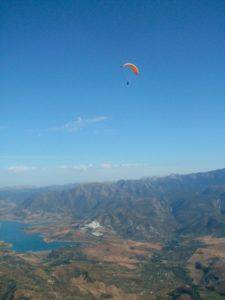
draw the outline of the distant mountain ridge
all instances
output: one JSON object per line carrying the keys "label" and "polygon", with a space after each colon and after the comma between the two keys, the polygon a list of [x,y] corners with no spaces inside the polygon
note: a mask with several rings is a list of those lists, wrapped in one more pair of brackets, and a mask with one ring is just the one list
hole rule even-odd
{"label": "distant mountain ridge", "polygon": [[197,235],[206,234],[225,235],[225,169],[220,170],[184,175],[172,175],[164,177],[140,179],[141,180],[121,180],[116,182],[106,183],[90,183],[51,189],[37,189],[29,195],[26,194],[24,201],[19,202],[14,212],[16,216],[26,218],[26,214],[50,214],[67,218],[84,221],[97,219],[102,224],[111,228],[118,234],[124,237],[139,240],[166,240],[178,234],[193,234]]}

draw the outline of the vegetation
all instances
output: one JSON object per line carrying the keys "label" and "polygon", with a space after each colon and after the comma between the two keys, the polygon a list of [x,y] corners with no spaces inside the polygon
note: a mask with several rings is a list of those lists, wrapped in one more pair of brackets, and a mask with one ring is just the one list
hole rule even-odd
{"label": "vegetation", "polygon": [[[130,299],[225,299],[225,216],[224,212],[225,202],[225,170],[181,176],[175,175],[166,177],[108,183],[85,184],[41,189],[29,189],[17,191],[0,191],[0,215],[32,222],[31,232],[41,232],[46,240],[69,240],[76,242],[73,247],[63,248],[49,252],[31,253],[16,253],[4,248],[5,244],[0,243],[0,299]],[[92,228],[89,224],[94,224],[98,229]],[[100,230],[101,235],[96,234],[95,230]]]}

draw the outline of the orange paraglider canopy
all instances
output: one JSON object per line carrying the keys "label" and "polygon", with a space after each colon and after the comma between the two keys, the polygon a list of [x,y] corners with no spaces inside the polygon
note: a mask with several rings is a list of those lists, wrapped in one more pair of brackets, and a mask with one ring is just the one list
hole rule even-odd
{"label": "orange paraglider canopy", "polygon": [[139,68],[135,65],[131,63],[127,63],[123,64],[123,67],[126,68],[126,67],[132,70],[133,73],[137,75],[139,74]]}

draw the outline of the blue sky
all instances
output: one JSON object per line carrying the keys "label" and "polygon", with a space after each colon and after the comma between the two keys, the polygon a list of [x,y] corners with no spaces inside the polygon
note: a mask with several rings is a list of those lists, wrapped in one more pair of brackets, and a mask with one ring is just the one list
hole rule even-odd
{"label": "blue sky", "polygon": [[[1,60],[0,85],[0,186],[28,184],[43,185],[81,181],[106,180],[168,174],[176,172],[183,173],[225,167],[225,7],[224,0],[210,1],[132,0],[126,1],[86,0],[26,1],[2,0],[0,10],[0,38]],[[123,71],[119,66],[126,62],[136,63],[140,69],[140,77],[131,76],[131,84],[127,87]]]}

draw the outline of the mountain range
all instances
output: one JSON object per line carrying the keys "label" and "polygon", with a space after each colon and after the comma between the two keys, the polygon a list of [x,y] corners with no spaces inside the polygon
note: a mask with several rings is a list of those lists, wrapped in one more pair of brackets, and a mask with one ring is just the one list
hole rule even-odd
{"label": "mountain range", "polygon": [[170,239],[174,236],[185,234],[196,235],[201,235],[210,234],[218,236],[222,236],[225,232],[225,169],[214,171],[184,175],[172,175],[164,177],[147,178],[138,180],[122,180],[115,182],[80,184],[65,186],[46,188],[27,189],[0,191],[0,198],[8,199],[16,203],[13,212],[17,217],[26,218],[27,215],[37,215],[58,217],[67,218],[73,221],[89,222],[93,220],[98,220],[100,224],[111,229],[122,237],[142,241],[164,241]]}

